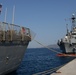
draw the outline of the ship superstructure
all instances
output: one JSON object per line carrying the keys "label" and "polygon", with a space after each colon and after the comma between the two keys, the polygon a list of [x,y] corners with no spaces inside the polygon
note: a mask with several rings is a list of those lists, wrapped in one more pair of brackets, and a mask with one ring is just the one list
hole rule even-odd
{"label": "ship superstructure", "polygon": [[58,43],[57,43],[62,51],[62,53],[71,53],[75,54],[76,52],[76,18],[74,14],[73,14],[71,19],[72,23],[71,31],[69,32],[67,28],[67,33],[64,38],[63,38],[60,40],[58,40]]}

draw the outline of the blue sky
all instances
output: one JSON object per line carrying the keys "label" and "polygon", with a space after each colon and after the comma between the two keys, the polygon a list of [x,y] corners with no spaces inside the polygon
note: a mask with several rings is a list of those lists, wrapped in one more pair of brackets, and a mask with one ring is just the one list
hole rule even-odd
{"label": "blue sky", "polygon": [[[6,9],[7,7],[7,21],[8,23],[12,23],[12,12],[14,4],[15,6],[15,19],[14,23],[19,25],[24,26],[29,28],[36,33],[35,39],[40,42],[46,46],[52,44],[56,44],[58,39],[63,38],[66,33],[66,23],[70,24],[69,25],[68,27],[70,28],[71,24],[70,19],[69,19],[73,13],[76,13],[76,0],[0,0],[0,4],[1,2],[3,6],[1,15],[0,16],[0,21],[4,21],[5,8]],[[31,43],[30,41],[29,47],[42,47],[34,41],[32,41]],[[67,19],[67,21],[64,20]]]}

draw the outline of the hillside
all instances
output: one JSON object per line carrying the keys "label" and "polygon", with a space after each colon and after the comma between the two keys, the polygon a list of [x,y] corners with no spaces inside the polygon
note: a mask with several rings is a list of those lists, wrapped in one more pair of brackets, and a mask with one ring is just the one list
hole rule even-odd
{"label": "hillside", "polygon": [[59,48],[58,45],[54,44],[53,45],[49,45],[46,47],[51,48]]}

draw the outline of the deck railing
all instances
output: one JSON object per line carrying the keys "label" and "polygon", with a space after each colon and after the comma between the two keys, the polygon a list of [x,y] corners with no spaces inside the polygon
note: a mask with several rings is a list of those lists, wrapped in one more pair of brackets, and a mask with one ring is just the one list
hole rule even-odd
{"label": "deck railing", "polygon": [[0,22],[0,41],[20,41],[31,40],[31,36],[30,29],[25,27],[23,27],[16,25],[3,22]]}

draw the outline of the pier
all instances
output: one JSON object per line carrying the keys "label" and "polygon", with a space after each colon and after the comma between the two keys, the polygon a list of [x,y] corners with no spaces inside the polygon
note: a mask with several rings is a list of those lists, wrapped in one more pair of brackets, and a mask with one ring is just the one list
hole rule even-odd
{"label": "pier", "polygon": [[53,75],[76,75],[76,59],[75,59],[71,61],[59,69],[54,73],[50,74]]}

